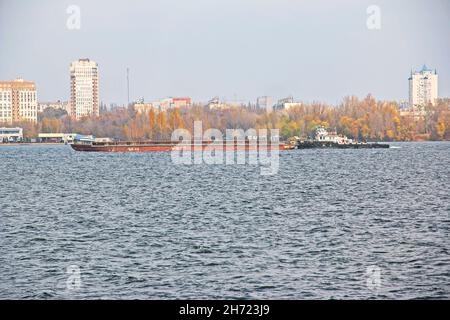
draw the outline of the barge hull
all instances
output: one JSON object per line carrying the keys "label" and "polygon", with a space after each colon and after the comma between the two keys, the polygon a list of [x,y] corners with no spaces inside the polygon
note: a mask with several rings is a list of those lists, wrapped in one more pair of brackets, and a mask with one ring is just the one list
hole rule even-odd
{"label": "barge hull", "polygon": [[276,146],[247,146],[213,146],[209,145],[201,146],[197,146],[163,145],[93,145],[75,144],[71,144],[71,146],[75,151],[90,152],[164,152],[185,150],[188,151],[210,151],[214,150],[231,151],[246,151],[269,150],[287,150],[292,149],[295,147],[282,145]]}
{"label": "barge hull", "polygon": [[136,147],[132,146],[100,146],[82,145],[72,144],[71,146],[75,151],[90,152],[159,152],[172,151],[173,147],[151,146],[140,146]]}

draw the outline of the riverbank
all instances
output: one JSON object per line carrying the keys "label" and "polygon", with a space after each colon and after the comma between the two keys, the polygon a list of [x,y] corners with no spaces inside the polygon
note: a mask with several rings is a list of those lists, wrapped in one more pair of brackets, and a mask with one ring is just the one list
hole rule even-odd
{"label": "riverbank", "polygon": [[15,146],[40,146],[57,145],[66,145],[63,143],[0,143],[0,147]]}

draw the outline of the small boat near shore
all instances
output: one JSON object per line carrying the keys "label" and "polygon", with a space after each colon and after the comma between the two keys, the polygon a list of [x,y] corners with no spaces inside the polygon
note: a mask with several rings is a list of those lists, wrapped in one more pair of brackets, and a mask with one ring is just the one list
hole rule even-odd
{"label": "small boat near shore", "polygon": [[295,145],[296,149],[305,149],[322,148],[326,149],[330,148],[343,149],[363,149],[386,148],[390,148],[389,144],[375,142],[371,143],[354,141],[348,138],[344,135],[338,135],[336,131],[329,131],[321,126],[317,126],[315,135],[313,139],[305,140],[300,140],[296,141]]}

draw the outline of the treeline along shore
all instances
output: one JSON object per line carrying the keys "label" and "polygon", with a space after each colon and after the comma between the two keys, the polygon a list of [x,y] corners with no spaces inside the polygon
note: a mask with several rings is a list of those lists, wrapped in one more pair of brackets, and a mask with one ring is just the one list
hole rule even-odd
{"label": "treeline along shore", "polygon": [[300,104],[287,110],[275,110],[271,112],[247,106],[211,109],[205,105],[198,105],[161,111],[151,109],[146,112],[137,112],[132,105],[103,112],[99,117],[91,117],[75,120],[64,111],[49,108],[40,113],[38,123],[20,122],[12,124],[24,128],[24,137],[29,139],[37,137],[38,133],[75,133],[133,141],[170,139],[173,130],[180,128],[192,130],[194,121],[202,120],[203,130],[214,128],[224,131],[227,129],[267,129],[276,128],[280,130],[280,139],[286,139],[293,136],[310,136],[318,125],[335,129],[351,138],[363,141],[405,141],[450,140],[450,114],[449,99],[439,99],[436,104],[423,107],[420,112],[402,112],[396,102],[380,101],[369,95],[362,100],[352,96],[344,98],[339,105],[330,105],[316,102]]}

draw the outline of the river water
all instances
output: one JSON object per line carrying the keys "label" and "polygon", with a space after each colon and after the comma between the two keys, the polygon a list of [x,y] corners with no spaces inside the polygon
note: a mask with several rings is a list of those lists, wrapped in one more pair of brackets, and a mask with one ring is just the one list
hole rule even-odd
{"label": "river water", "polygon": [[68,146],[0,146],[0,173],[1,185],[0,208],[0,299],[20,298],[33,299],[160,299],[188,298],[315,299],[450,298],[449,214],[450,142],[424,143],[394,143],[391,149],[329,150],[298,150],[281,152],[278,174],[262,176],[257,165],[173,165],[169,153],[77,153]]}

